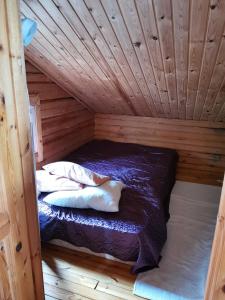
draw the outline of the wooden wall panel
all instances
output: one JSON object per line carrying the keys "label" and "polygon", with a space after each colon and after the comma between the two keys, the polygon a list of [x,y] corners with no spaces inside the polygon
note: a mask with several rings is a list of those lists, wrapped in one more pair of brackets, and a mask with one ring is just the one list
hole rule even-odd
{"label": "wooden wall panel", "polygon": [[173,120],[143,117],[124,116],[96,114],[95,121],[95,139],[107,139],[120,142],[137,143],[152,146],[166,147],[178,150],[179,158],[177,173],[177,179],[182,180],[210,184],[220,185],[222,180],[225,168],[225,125],[220,123],[201,121]]}
{"label": "wooden wall panel", "polygon": [[217,220],[212,249],[210,261],[207,281],[204,300],[223,300],[225,296],[225,259],[224,255],[225,249],[225,179],[224,179],[219,208],[217,218]]}
{"label": "wooden wall panel", "polygon": [[38,24],[38,31],[31,45],[26,48],[27,59],[35,64],[72,95],[94,112],[105,113],[177,119],[205,120],[225,122],[225,95],[224,90],[225,82],[224,78],[225,74],[225,0],[104,0],[20,0],[22,15],[37,20]]}
{"label": "wooden wall panel", "polygon": [[39,231],[37,217],[37,204],[35,192],[33,165],[33,158],[31,146],[31,142],[29,118],[28,99],[25,71],[24,55],[20,30],[19,2],[15,0],[9,1],[4,0],[0,2],[0,145],[0,254],[0,299],[16,299],[21,300],[32,299],[43,300],[43,284],[41,264]]}
{"label": "wooden wall panel", "polygon": [[85,108],[78,102],[71,97],[68,93],[54,83],[31,64],[27,62],[26,64],[28,88],[30,94],[39,94],[41,102],[41,117],[42,123],[43,145],[43,162],[37,165],[39,167],[43,164],[61,158],[81,145],[91,140],[94,135],[94,115]]}

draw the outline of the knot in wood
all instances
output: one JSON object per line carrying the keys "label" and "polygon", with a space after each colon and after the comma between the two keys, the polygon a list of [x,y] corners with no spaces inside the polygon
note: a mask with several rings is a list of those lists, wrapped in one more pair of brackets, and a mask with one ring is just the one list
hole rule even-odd
{"label": "knot in wood", "polygon": [[19,252],[22,248],[22,242],[20,241],[16,246],[16,251]]}

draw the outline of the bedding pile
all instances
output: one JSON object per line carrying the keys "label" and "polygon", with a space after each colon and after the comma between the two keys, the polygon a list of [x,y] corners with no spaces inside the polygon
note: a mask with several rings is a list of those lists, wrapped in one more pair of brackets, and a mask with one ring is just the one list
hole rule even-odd
{"label": "bedding pile", "polygon": [[85,209],[89,208],[109,212],[117,212],[119,209],[119,202],[122,190],[125,185],[122,182],[110,180],[110,177],[98,174],[77,164],[70,162],[60,161],[43,166],[43,170],[36,171],[36,183],[38,192],[52,192],[43,198],[43,201],[55,206],[74,208]]}
{"label": "bedding pile", "polygon": [[[85,247],[96,253],[106,253],[114,257],[124,261],[134,261],[133,272],[137,273],[147,269],[157,267],[161,256],[161,251],[167,237],[167,230],[166,226],[169,215],[169,207],[170,195],[175,179],[177,156],[176,151],[170,149],[158,148],[132,144],[119,143],[103,140],[105,141],[93,141],[83,146],[68,156],[64,158],[65,161],[74,162],[94,172],[110,177],[111,180],[123,182],[125,186],[122,191],[119,203],[119,211],[110,213],[91,209],[83,209],[63,207],[52,205],[42,200],[49,194],[47,193],[41,193],[38,202],[41,237],[43,242],[47,242],[54,239],[65,241],[77,247]],[[83,190],[78,190],[78,194]]]}

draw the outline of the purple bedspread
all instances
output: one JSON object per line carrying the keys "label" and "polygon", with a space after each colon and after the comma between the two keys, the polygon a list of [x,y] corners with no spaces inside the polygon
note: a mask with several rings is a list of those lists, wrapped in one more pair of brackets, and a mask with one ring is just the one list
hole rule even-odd
{"label": "purple bedspread", "polygon": [[176,151],[168,149],[143,146],[141,145],[117,143],[109,141],[92,141],[65,158],[64,160],[75,162],[92,170],[101,174],[111,176],[113,179],[120,180],[126,184],[126,188],[122,192],[119,208],[119,212],[115,213],[100,212],[92,209],[79,209],[63,208],[47,204],[42,199],[47,194],[41,193],[39,200],[39,214],[41,234],[42,241],[48,241],[52,239],[60,239],[68,242],[80,247],[86,247],[95,252],[100,253],[106,253],[125,261],[136,261],[132,269],[135,273],[156,267],[160,259],[160,254],[167,237],[166,223],[168,219],[168,213],[170,194],[175,181],[175,177],[177,157]]}

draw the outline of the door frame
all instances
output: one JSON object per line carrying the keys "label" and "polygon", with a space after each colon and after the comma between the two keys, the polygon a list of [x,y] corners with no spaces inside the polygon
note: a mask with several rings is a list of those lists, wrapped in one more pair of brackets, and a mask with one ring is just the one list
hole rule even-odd
{"label": "door frame", "polygon": [[43,277],[41,263],[41,251],[35,183],[34,165],[29,116],[29,103],[25,67],[24,52],[22,43],[21,32],[19,1],[15,0],[1,0],[0,3],[0,141],[1,145],[0,150],[0,212],[3,220],[0,224],[0,242],[2,246],[0,250],[0,269],[8,270],[5,275],[3,288],[0,284],[0,294],[2,290],[3,295],[10,295],[12,299],[26,300],[37,299],[44,300]]}
{"label": "door frame", "polygon": [[205,293],[205,300],[223,300],[225,297],[225,176],[224,178],[222,190],[219,208],[218,212],[216,225],[213,243],[212,247],[208,273],[206,286]]}

